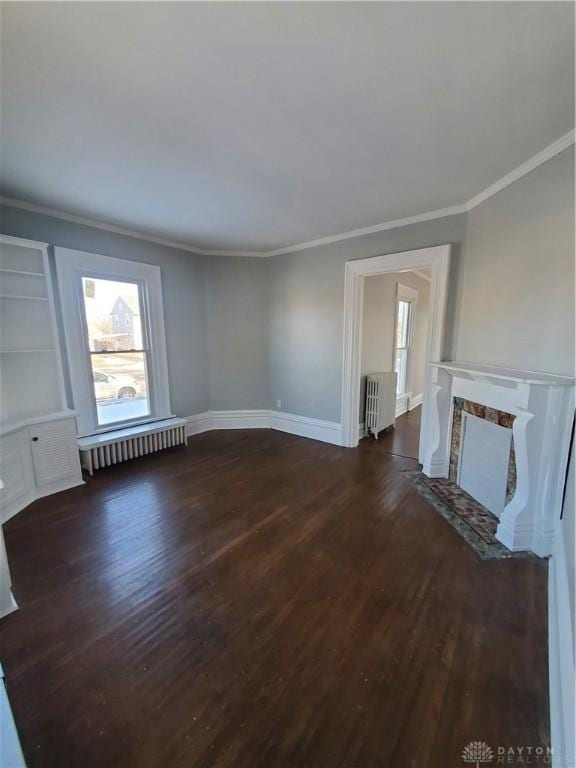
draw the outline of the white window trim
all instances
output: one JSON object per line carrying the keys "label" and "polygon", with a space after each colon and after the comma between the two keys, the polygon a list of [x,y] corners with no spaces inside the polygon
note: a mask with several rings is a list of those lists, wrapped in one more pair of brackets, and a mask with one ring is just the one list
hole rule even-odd
{"label": "white window trim", "polygon": [[[55,247],[56,266],[73,403],[78,413],[77,417],[79,436],[88,436],[132,425],[146,423],[171,417],[161,277],[159,266],[59,247]],[[134,281],[141,284],[146,308],[148,344],[150,349],[148,374],[151,384],[149,393],[150,413],[147,417],[98,426],[94,409],[92,374],[89,364],[90,357],[84,327],[84,314],[81,281],[81,277],[88,275],[92,277]]]}
{"label": "white window trim", "polygon": [[398,307],[399,301],[405,301],[411,303],[408,332],[406,364],[406,388],[404,393],[397,394],[397,400],[404,400],[409,398],[412,394],[409,388],[412,361],[413,341],[413,337],[417,308],[418,294],[417,290],[398,282],[396,288],[394,331],[392,357],[392,370],[395,370],[395,364],[397,348],[397,339]]}

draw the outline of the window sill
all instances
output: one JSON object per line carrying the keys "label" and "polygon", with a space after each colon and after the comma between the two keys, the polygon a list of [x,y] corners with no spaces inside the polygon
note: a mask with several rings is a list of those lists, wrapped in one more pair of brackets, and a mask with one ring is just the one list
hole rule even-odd
{"label": "window sill", "polygon": [[147,434],[163,431],[171,427],[183,426],[185,427],[187,423],[186,419],[176,417],[172,417],[167,419],[157,420],[141,424],[118,428],[117,429],[84,437],[78,438],[78,446],[80,450],[87,450],[91,448],[104,446],[119,441],[117,440],[133,437],[140,437]]}

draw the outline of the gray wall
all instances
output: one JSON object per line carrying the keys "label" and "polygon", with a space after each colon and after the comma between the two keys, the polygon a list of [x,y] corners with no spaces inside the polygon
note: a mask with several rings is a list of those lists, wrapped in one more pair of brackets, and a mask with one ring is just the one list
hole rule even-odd
{"label": "gray wall", "polygon": [[204,298],[204,257],[130,237],[114,234],[107,231],[17,209],[1,206],[0,211],[0,231],[4,234],[45,242],[55,245],[158,265],[161,269],[164,306],[171,402],[174,414],[186,416],[205,411],[209,408],[208,356]]}
{"label": "gray wall", "polygon": [[[282,404],[279,410],[340,423],[344,286],[344,267],[345,261],[448,243],[453,243],[454,279],[458,276],[457,265],[465,232],[466,215],[458,215],[434,220],[272,258],[270,317],[270,379],[272,404],[279,398]],[[450,305],[448,323],[451,328],[453,309]]]}
{"label": "gray wall", "polygon": [[453,352],[455,359],[565,374],[574,376],[574,150],[572,146],[471,211],[468,216],[467,234],[460,263]]}
{"label": "gray wall", "polygon": [[270,260],[261,258],[207,257],[205,269],[206,279],[206,303],[209,361],[210,406],[214,410],[265,409],[270,408],[268,350],[269,280]]}

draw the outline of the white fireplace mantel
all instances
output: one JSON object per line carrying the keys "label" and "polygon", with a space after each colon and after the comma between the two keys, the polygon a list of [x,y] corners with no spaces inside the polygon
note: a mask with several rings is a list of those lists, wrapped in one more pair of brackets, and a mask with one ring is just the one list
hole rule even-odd
{"label": "white fireplace mantel", "polygon": [[423,427],[421,459],[424,473],[431,477],[448,477],[454,396],[459,397],[515,415],[512,430],[516,462],[516,491],[501,515],[496,537],[512,551],[529,550],[542,557],[551,555],[554,532],[560,516],[574,410],[575,379],[565,376],[449,361],[430,364],[428,383],[428,405]]}

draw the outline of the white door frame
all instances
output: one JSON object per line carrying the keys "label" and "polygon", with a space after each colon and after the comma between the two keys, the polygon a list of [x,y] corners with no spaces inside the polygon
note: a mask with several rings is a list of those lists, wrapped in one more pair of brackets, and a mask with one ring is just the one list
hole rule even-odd
{"label": "white door frame", "polygon": [[359,440],[358,407],[360,395],[362,330],[364,281],[367,276],[427,268],[431,270],[432,277],[430,295],[428,333],[426,352],[426,365],[419,452],[421,463],[427,436],[430,432],[428,403],[431,385],[429,363],[442,361],[443,356],[451,245],[443,245],[346,262],[345,268],[342,400],[341,422],[342,426],[342,444],[347,447],[357,447]]}

